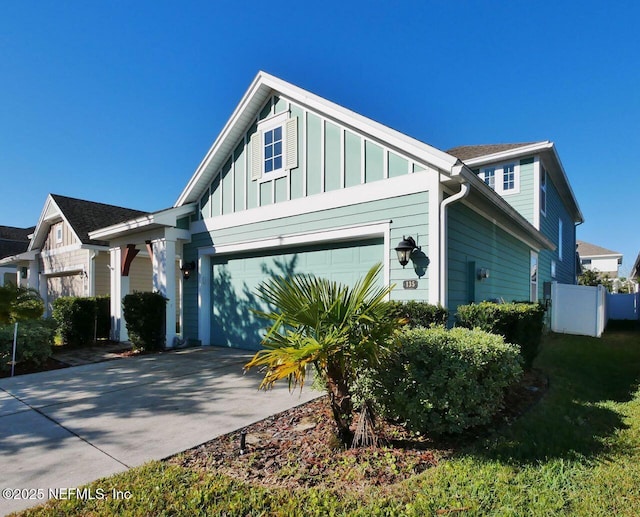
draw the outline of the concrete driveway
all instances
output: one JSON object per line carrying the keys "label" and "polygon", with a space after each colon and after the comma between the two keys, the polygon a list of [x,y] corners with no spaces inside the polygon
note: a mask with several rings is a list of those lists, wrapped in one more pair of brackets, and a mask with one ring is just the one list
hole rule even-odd
{"label": "concrete driveway", "polygon": [[[243,375],[242,367],[253,354],[247,351],[209,347],[122,359],[0,380],[0,489],[43,489],[46,496],[50,489],[75,487],[149,461],[164,458],[319,396],[318,392],[306,389],[289,394],[286,382],[269,392],[257,391],[261,377],[258,371]],[[39,504],[44,501],[15,499],[15,491],[11,494],[0,493],[0,513],[4,514]]]}

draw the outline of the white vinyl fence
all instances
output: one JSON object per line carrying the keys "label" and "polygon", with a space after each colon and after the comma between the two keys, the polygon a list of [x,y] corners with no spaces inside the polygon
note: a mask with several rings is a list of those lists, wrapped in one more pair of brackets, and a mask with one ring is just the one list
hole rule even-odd
{"label": "white vinyl fence", "polygon": [[593,287],[553,283],[551,287],[551,328],[553,332],[600,337],[604,331],[607,321],[607,290],[602,286]]}

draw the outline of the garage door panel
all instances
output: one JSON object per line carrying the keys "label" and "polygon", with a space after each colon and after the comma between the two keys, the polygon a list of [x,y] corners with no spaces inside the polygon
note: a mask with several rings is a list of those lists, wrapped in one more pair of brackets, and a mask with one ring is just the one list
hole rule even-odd
{"label": "garage door panel", "polygon": [[338,282],[352,285],[366,274],[371,266],[383,260],[383,239],[372,240],[299,248],[283,253],[244,254],[221,258],[214,257],[212,261],[212,303],[213,307],[212,328],[212,343],[216,345],[256,350],[260,348],[260,342],[268,321],[257,318],[250,310],[254,309],[266,311],[268,307],[256,296],[256,290],[260,284],[271,276],[285,276],[295,274],[309,273]]}

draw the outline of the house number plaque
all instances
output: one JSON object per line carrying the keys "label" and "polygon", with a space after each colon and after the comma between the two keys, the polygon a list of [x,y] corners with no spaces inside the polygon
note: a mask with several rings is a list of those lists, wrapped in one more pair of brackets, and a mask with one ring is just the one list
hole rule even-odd
{"label": "house number plaque", "polygon": [[403,282],[403,288],[406,289],[417,289],[418,287],[418,280],[406,280],[404,281]]}

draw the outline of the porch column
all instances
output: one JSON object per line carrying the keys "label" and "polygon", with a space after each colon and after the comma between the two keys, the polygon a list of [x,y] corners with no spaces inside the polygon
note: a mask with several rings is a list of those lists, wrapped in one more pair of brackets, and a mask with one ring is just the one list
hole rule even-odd
{"label": "porch column", "polygon": [[[29,262],[27,276],[28,287],[39,291],[39,266],[37,258],[36,260],[30,260]],[[20,276],[20,267],[18,267],[18,273]]]}
{"label": "porch column", "polygon": [[109,249],[110,257],[110,292],[111,334],[110,336],[113,341],[128,341],[128,335],[122,307],[122,299],[129,293],[130,285],[130,281],[128,276],[123,276],[121,267],[122,255],[122,251],[119,247]]}
{"label": "porch column", "polygon": [[166,306],[166,348],[173,348],[176,334],[176,241],[170,239],[164,238],[159,240],[153,241],[153,254],[152,258],[153,268],[153,284],[154,289],[168,299]]}
{"label": "porch column", "polygon": [[211,345],[211,320],[212,316],[211,295],[211,276],[212,272],[211,257],[206,255],[201,255],[198,260],[197,270],[198,274],[198,338],[203,346],[207,346]]}

